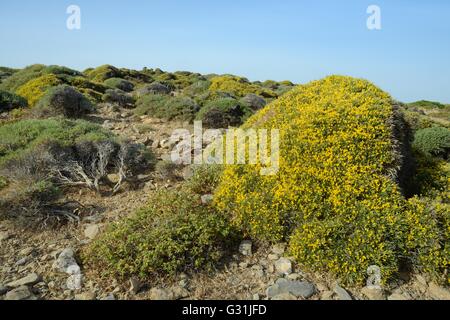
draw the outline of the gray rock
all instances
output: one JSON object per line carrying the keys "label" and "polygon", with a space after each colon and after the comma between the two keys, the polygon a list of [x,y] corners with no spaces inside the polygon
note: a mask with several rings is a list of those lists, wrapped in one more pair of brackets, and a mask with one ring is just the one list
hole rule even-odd
{"label": "gray rock", "polygon": [[156,288],[152,288],[150,291],[150,300],[171,300],[172,296],[170,291],[166,289]]}
{"label": "gray rock", "polygon": [[92,224],[85,227],[84,233],[85,237],[92,240],[95,239],[98,234],[100,230],[100,229],[99,225],[95,224]]}
{"label": "gray rock", "polygon": [[261,299],[260,298],[259,294],[253,294],[252,299],[253,300],[257,301]]}
{"label": "gray rock", "polygon": [[282,293],[275,296],[270,300],[274,300],[283,301],[297,300],[297,297],[289,293]]}
{"label": "gray rock", "polygon": [[333,291],[336,293],[340,301],[341,300],[353,300],[350,294],[343,288],[338,284],[336,284]]}
{"label": "gray rock", "polygon": [[309,298],[315,294],[316,290],[313,284],[306,281],[296,281],[288,280],[283,278],[279,278],[275,284],[271,286],[267,289],[266,294],[268,298],[273,298],[280,295],[285,294],[290,294],[296,297],[301,297],[305,299]]}
{"label": "gray rock", "polygon": [[112,301],[116,300],[114,294],[111,293],[109,294],[105,297],[100,300],[107,301]]}
{"label": "gray rock", "polygon": [[89,301],[96,300],[96,294],[92,292],[83,292],[85,293],[76,294],[75,296],[75,300],[84,300]]}
{"label": "gray rock", "polygon": [[395,292],[393,293],[389,296],[388,296],[387,300],[394,301],[398,301],[409,300],[405,295],[399,292]]}
{"label": "gray rock", "polygon": [[286,244],[284,243],[277,243],[279,244],[275,244],[272,248],[272,252],[277,255],[283,255],[285,251],[286,247]]}
{"label": "gray rock", "polygon": [[68,277],[66,281],[67,288],[70,290],[74,291],[79,290],[82,288],[83,278],[82,274],[78,273],[77,274],[73,274]]}
{"label": "gray rock", "polygon": [[8,290],[6,286],[3,286],[1,283],[0,286],[0,295],[5,295],[3,294],[7,293]]}
{"label": "gray rock", "polygon": [[211,194],[201,195],[201,200],[202,204],[208,204],[212,202],[213,200],[213,195]]}
{"label": "gray rock", "polygon": [[171,289],[171,295],[174,300],[184,299],[185,298],[189,297],[190,293],[186,288],[180,286],[176,286],[172,288]]}
{"label": "gray rock", "polygon": [[41,281],[41,277],[37,274],[35,273],[31,273],[26,276],[22,278],[11,282],[5,285],[8,287],[13,288],[30,285],[33,285]]}
{"label": "gray rock", "polygon": [[132,294],[137,294],[140,290],[142,286],[142,284],[140,280],[136,277],[132,277],[130,280],[130,292],[134,293]]}
{"label": "gray rock", "polygon": [[15,262],[16,266],[22,266],[26,264],[29,260],[29,258],[27,257],[26,257],[19,259],[16,263]]}
{"label": "gray rock", "polygon": [[73,249],[69,248],[66,248],[61,252],[56,260],[53,265],[53,268],[60,272],[65,273],[66,273],[68,268],[73,265],[77,264],[77,263],[74,257],[74,253]]}
{"label": "gray rock", "polygon": [[439,286],[434,283],[430,283],[428,289],[428,293],[433,299],[438,300],[450,300],[450,291],[447,289]]}
{"label": "gray rock", "polygon": [[275,254],[269,254],[268,257],[268,259],[274,261],[279,259],[279,255]]}
{"label": "gray rock", "polygon": [[379,288],[364,287],[361,291],[363,295],[367,297],[370,300],[386,300],[386,297],[384,292],[385,291],[380,288],[378,289]]}
{"label": "gray rock", "polygon": [[275,270],[280,274],[284,274],[286,275],[292,273],[292,263],[289,259],[285,258],[281,258],[275,262]]}
{"label": "gray rock", "polygon": [[8,292],[5,297],[5,300],[36,300],[37,298],[35,297],[27,286],[21,286],[17,288]]}
{"label": "gray rock", "polygon": [[251,256],[252,254],[252,241],[248,240],[245,240],[241,242],[239,248],[239,253],[245,256]]}

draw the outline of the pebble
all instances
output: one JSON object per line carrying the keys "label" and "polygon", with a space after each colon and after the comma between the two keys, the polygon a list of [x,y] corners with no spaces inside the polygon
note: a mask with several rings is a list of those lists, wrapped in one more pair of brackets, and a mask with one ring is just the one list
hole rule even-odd
{"label": "pebble", "polygon": [[96,224],[92,224],[85,227],[84,233],[85,237],[91,240],[95,239],[98,234],[100,230],[100,229],[99,225]]}
{"label": "pebble", "polygon": [[279,244],[275,244],[272,248],[272,252],[277,255],[279,255],[279,256],[284,254],[286,246],[286,244],[282,243],[277,243]]}
{"label": "pebble", "polygon": [[7,231],[0,231],[0,241],[5,241],[11,238],[13,236]]}
{"label": "pebble", "polygon": [[83,276],[80,274],[71,274],[67,279],[66,284],[68,289],[74,291],[79,290],[82,288]]}
{"label": "pebble", "polygon": [[251,256],[252,254],[252,241],[248,240],[243,240],[245,241],[242,241],[239,247],[239,253],[245,256]]}
{"label": "pebble", "polygon": [[136,277],[132,277],[130,280],[130,292],[134,293],[132,294],[137,294],[140,290],[142,286],[142,284],[140,280]]}
{"label": "pebble", "polygon": [[21,286],[19,287],[14,289],[8,292],[5,297],[5,300],[36,300],[37,298],[35,297],[27,286]]}
{"label": "pebble", "polygon": [[75,300],[84,300],[89,301],[96,300],[96,294],[92,292],[83,292],[85,293],[76,294],[75,296]]}
{"label": "pebble", "polygon": [[277,273],[282,274],[288,275],[288,274],[292,273],[292,263],[289,259],[285,258],[281,258],[275,262],[275,268],[277,272]]}
{"label": "pebble", "polygon": [[275,254],[269,254],[268,257],[269,260],[274,261],[279,259],[279,255]]}
{"label": "pebble", "polygon": [[353,300],[350,294],[343,288],[338,284],[336,284],[334,288],[334,292],[336,293],[340,301],[341,300]]}
{"label": "pebble", "polygon": [[376,288],[364,287],[361,291],[363,295],[364,295],[370,300],[386,300],[386,297],[384,291],[381,289]]}
{"label": "pebble", "polygon": [[213,200],[213,195],[211,194],[206,194],[201,196],[201,200],[202,204],[210,204]]}
{"label": "pebble", "polygon": [[41,281],[41,277],[37,274],[36,273],[32,273],[22,278],[11,282],[6,284],[7,287],[13,288],[30,285],[33,285]]}

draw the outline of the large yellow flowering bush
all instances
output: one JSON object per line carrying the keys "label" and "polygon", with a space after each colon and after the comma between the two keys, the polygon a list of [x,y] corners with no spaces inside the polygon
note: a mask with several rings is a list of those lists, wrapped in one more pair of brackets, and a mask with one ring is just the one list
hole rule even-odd
{"label": "large yellow flowering bush", "polygon": [[29,81],[17,89],[16,93],[21,96],[27,99],[29,105],[33,106],[42,98],[49,88],[62,84],[62,82],[56,75],[52,74],[47,74],[34,79]]}
{"label": "large yellow flowering bush", "polygon": [[381,268],[383,281],[387,281],[397,270],[404,257],[415,257],[414,261],[425,261],[424,256],[436,255],[443,256],[437,230],[439,226],[427,220],[435,221],[433,214],[417,200],[405,201],[395,180],[402,164],[401,141],[396,140],[395,111],[390,96],[365,80],[339,76],[332,76],[294,89],[250,118],[243,128],[280,129],[280,168],[276,176],[260,176],[260,165],[235,165],[226,167],[215,195],[215,206],[231,215],[233,224],[241,228],[244,233],[254,238],[271,241],[290,240],[290,252],[304,267],[329,272],[349,283],[362,283],[367,277],[366,269],[375,264]]}

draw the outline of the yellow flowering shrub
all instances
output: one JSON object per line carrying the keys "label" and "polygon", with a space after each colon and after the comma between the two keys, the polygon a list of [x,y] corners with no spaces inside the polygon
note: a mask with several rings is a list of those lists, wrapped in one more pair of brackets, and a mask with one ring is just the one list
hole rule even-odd
{"label": "yellow flowering shrub", "polygon": [[275,176],[260,176],[261,165],[232,165],[225,168],[221,182],[215,192],[215,205],[230,215],[234,225],[239,226],[247,236],[273,242],[285,239],[289,240],[291,253],[304,267],[329,272],[349,283],[362,283],[367,277],[366,269],[375,264],[381,268],[383,281],[387,281],[398,268],[402,256],[421,247],[420,238],[407,243],[407,237],[417,231],[417,235],[429,243],[433,241],[421,228],[431,228],[420,215],[427,210],[409,203],[404,199],[396,182],[397,174],[402,165],[400,151],[402,143],[395,138],[395,112],[391,97],[368,81],[340,76],[333,76],[297,87],[269,105],[249,119],[243,128],[280,129],[280,168]]}
{"label": "yellow flowering shrub", "polygon": [[31,107],[35,105],[44,95],[49,88],[62,84],[62,82],[56,75],[52,74],[47,74],[29,81],[17,89],[16,93],[21,96],[27,99],[28,102]]}
{"label": "yellow flowering shrub", "polygon": [[248,94],[254,94],[262,96],[268,98],[273,98],[278,97],[276,93],[269,89],[264,88],[251,83],[246,79],[235,76],[227,75],[215,77],[211,79],[211,84],[208,90],[215,91],[221,91],[228,92],[232,94],[237,96],[242,97]]}

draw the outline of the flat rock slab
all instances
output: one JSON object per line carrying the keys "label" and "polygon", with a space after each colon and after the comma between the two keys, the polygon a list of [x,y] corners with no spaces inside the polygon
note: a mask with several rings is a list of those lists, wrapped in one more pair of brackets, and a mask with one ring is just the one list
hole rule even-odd
{"label": "flat rock slab", "polygon": [[285,298],[287,293],[296,297],[296,298],[300,297],[306,299],[307,299],[314,295],[316,292],[315,286],[311,283],[306,281],[299,281],[289,280],[281,278],[276,281],[276,283],[268,288],[266,293],[268,298],[274,298],[283,294]]}
{"label": "flat rock slab", "polygon": [[11,282],[6,284],[7,287],[14,288],[22,286],[31,285],[33,285],[41,281],[41,277],[37,274],[36,273],[32,273],[22,278]]}
{"label": "flat rock slab", "polygon": [[5,297],[5,300],[37,300],[37,298],[35,297],[27,286],[22,286],[8,292]]}

